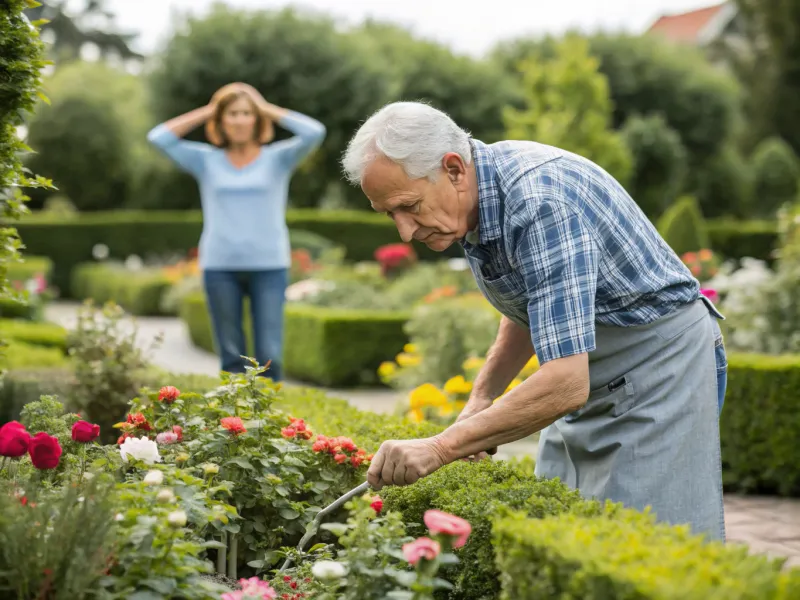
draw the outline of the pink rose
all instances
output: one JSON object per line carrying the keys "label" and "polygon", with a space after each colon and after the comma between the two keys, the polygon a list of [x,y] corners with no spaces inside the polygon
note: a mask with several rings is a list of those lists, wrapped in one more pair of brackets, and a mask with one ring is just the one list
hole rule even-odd
{"label": "pink rose", "polygon": [[453,548],[460,548],[465,544],[471,532],[471,526],[469,522],[459,517],[437,510],[428,510],[424,515],[424,522],[432,534],[442,534],[457,537],[453,544]]}
{"label": "pink rose", "polygon": [[163,432],[159,433],[156,437],[156,443],[163,445],[168,445],[176,443],[179,441],[179,437],[177,433],[171,431],[169,432]]}
{"label": "pink rose", "polygon": [[412,565],[416,565],[421,559],[432,560],[439,555],[441,548],[439,543],[427,537],[421,537],[412,542],[403,545],[402,549],[405,559]]}

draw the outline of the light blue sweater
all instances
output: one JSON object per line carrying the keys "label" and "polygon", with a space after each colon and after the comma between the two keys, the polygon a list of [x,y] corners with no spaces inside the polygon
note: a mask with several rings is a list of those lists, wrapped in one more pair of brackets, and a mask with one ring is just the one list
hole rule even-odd
{"label": "light blue sweater", "polygon": [[203,216],[203,229],[198,249],[200,268],[206,270],[263,270],[289,268],[291,264],[289,237],[285,216],[291,175],[301,161],[320,145],[326,134],[325,126],[317,120],[295,112],[291,112],[277,123],[296,135],[292,138],[262,146],[259,156],[251,163],[241,168],[232,165],[224,150],[208,144],[188,141],[178,137],[162,123],[148,133],[148,140],[161,150],[183,169],[194,176],[199,184]]}

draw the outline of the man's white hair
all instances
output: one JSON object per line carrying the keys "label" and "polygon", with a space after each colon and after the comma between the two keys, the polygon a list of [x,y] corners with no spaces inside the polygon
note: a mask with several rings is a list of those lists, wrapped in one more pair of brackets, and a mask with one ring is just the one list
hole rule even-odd
{"label": "man's white hair", "polygon": [[342,160],[345,175],[350,183],[357,185],[361,183],[364,172],[371,162],[381,154],[402,167],[409,178],[414,179],[427,178],[432,181],[438,176],[443,156],[450,152],[458,153],[467,165],[471,162],[470,135],[456,124],[447,114],[426,104],[418,102],[395,102],[385,106],[372,115],[359,129],[349,143]]}

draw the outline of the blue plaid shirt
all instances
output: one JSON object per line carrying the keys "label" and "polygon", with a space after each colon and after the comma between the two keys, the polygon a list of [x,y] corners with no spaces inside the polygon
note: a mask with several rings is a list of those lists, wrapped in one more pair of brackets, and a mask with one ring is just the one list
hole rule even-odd
{"label": "blue plaid shirt", "polygon": [[479,288],[496,309],[519,325],[529,328],[539,363],[595,350],[595,324],[624,327],[647,324],[700,297],[698,282],[618,182],[594,163],[564,150],[528,141],[506,141],[489,145],[473,139],[473,154],[479,189],[479,226],[461,242]]}

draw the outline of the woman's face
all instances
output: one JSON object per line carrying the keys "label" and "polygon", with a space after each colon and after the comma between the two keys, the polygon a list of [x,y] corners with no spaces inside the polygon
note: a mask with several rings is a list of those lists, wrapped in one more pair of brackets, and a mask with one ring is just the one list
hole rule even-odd
{"label": "woman's face", "polygon": [[256,134],[257,116],[255,108],[252,102],[245,96],[240,96],[227,105],[223,111],[221,119],[221,126],[225,137],[231,145],[240,145],[249,143],[255,140]]}

